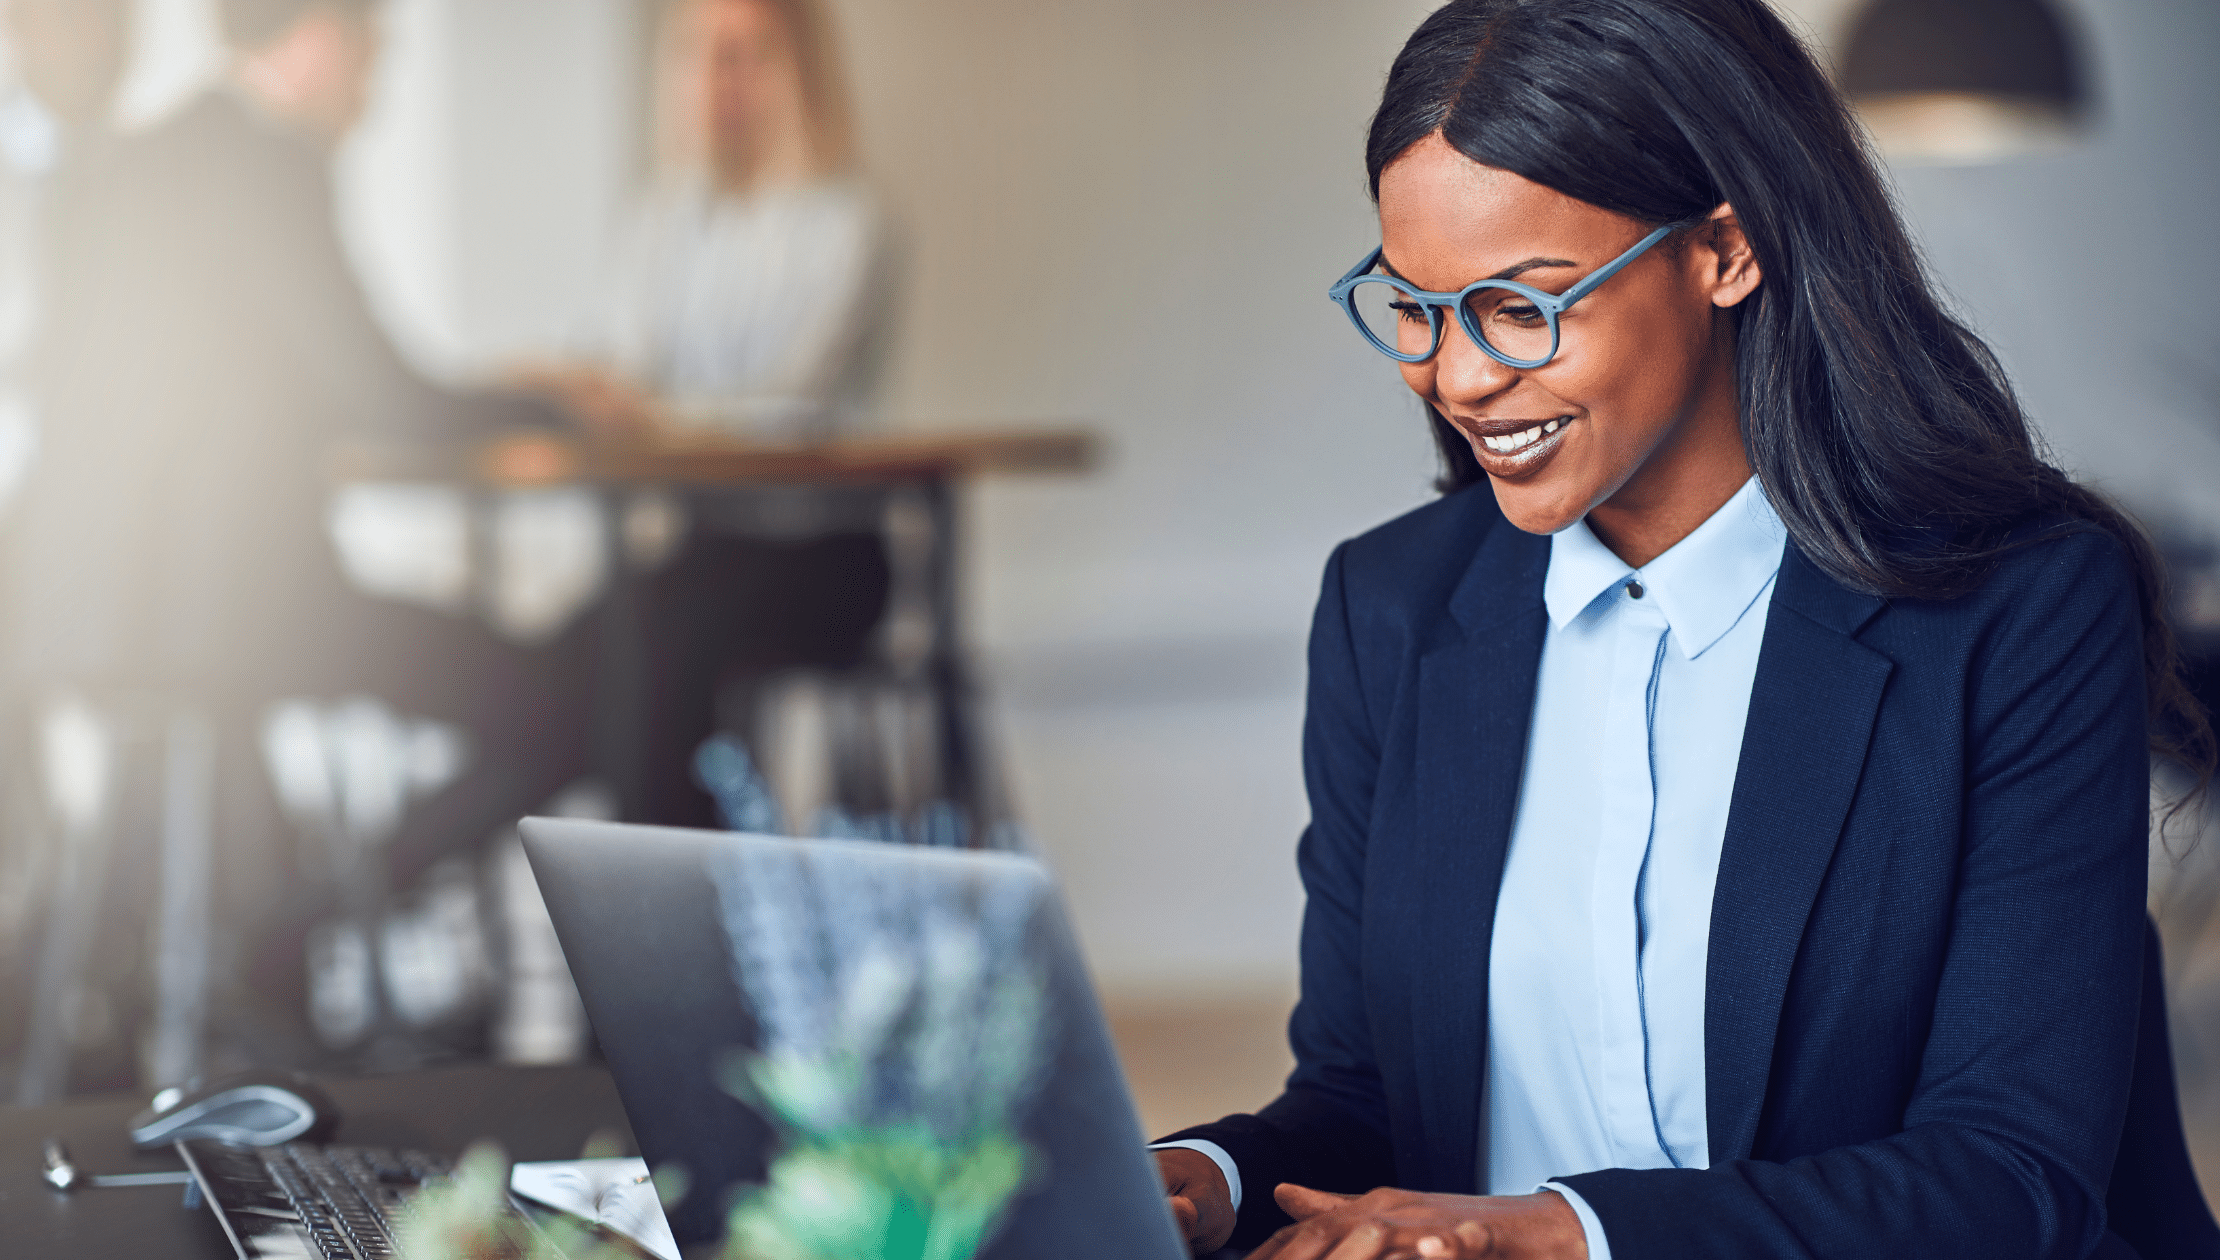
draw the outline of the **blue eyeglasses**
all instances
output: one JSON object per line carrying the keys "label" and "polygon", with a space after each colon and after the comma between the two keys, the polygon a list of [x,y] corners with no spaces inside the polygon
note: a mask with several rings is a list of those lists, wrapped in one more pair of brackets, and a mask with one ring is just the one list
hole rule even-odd
{"label": "blue eyeglasses", "polygon": [[1445,327],[1444,309],[1453,309],[1470,340],[1496,360],[1512,368],[1529,369],[1545,366],[1558,351],[1560,315],[1683,224],[1671,224],[1660,228],[1558,296],[1512,280],[1485,279],[1454,293],[1424,291],[1396,277],[1375,273],[1385,251],[1378,246],[1329,289],[1329,297],[1341,306],[1368,342],[1388,356],[1406,364],[1424,362],[1438,352]]}

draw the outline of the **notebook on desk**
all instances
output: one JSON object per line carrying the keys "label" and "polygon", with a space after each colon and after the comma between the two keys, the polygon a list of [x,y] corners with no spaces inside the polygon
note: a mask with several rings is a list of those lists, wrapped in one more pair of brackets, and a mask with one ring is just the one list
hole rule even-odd
{"label": "notebook on desk", "polygon": [[1176,1260],[1185,1254],[1053,882],[1037,862],[1019,855],[702,832],[568,820],[526,819],[524,844],[641,1150],[665,1195],[670,1226],[682,1246],[740,1234],[767,1252],[970,1255],[969,1240],[986,1259],[1051,1254],[1083,1260]]}

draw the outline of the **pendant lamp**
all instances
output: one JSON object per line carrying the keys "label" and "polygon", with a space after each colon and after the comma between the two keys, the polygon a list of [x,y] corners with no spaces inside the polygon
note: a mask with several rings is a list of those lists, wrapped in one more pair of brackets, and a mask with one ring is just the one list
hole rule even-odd
{"label": "pendant lamp", "polygon": [[1895,161],[1961,164],[1987,162],[2070,147],[2085,130],[2090,113],[2088,73],[2072,27],[2048,0],[1874,0],[1852,19],[1839,64],[1840,82],[1886,156]]}

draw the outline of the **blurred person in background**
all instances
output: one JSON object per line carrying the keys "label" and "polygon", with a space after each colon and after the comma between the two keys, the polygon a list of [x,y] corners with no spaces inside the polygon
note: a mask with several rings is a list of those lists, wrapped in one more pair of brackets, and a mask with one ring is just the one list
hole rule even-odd
{"label": "blurred person in background", "polygon": [[[303,1062],[323,1053],[305,1028],[304,938],[337,899],[330,856],[284,841],[267,775],[264,718],[279,701],[369,695],[398,713],[458,730],[470,749],[470,771],[392,823],[379,858],[395,881],[537,806],[582,772],[591,656],[579,633],[530,650],[502,642],[468,618],[367,598],[348,586],[325,530],[332,452],[342,442],[451,443],[554,418],[524,396],[466,395],[432,385],[407,366],[376,322],[339,241],[329,157],[363,113],[379,43],[374,0],[221,0],[216,7],[234,58],[222,83],[151,131],[117,144],[70,233],[80,245],[46,251],[46,302],[30,374],[43,422],[43,452],[11,529],[4,648],[19,723],[40,729],[67,697],[129,754],[128,731],[190,712],[214,730],[215,939],[206,980],[221,1008],[211,1023],[234,1061]],[[77,1036],[74,1088],[128,1084],[153,954],[142,929],[154,827],[133,825],[135,766],[125,759],[112,777],[113,852],[97,949],[118,961],[84,965],[112,1018],[105,1039]]]}
{"label": "blurred person in background", "polygon": [[824,437],[854,423],[868,399],[880,320],[888,299],[884,226],[870,189],[855,171],[850,106],[829,16],[815,0],[688,0],[674,10],[662,34],[657,106],[661,172],[636,212],[576,362],[530,374],[595,426],[617,433],[696,429],[773,440]]}
{"label": "blurred person in background", "polygon": [[38,429],[24,378],[48,272],[82,270],[76,258],[102,237],[100,183],[115,147],[114,104],[131,50],[129,0],[0,0],[0,515],[13,500],[36,452]]}
{"label": "blurred person in background", "polygon": [[[24,377],[44,298],[52,296],[48,273],[67,269],[100,236],[98,188],[113,150],[112,106],[130,53],[128,0],[7,0],[0,4],[0,33],[11,75],[0,110],[0,337],[0,464],[0,530],[9,527],[8,509],[35,454],[39,425]],[[30,1016],[37,931],[44,924],[51,893],[48,854],[10,817],[0,825],[0,1061],[4,1061]],[[10,814],[20,814],[39,792],[22,723],[0,722],[0,779]],[[11,689],[0,693],[0,713],[20,713],[22,697]]]}
{"label": "blurred person in background", "polygon": [[[661,36],[657,110],[662,168],[616,253],[607,290],[576,362],[525,369],[519,379],[554,396],[593,430],[612,437],[651,440],[700,433],[773,441],[820,439],[855,430],[869,401],[892,299],[886,225],[868,186],[855,168],[850,104],[830,15],[817,0],[690,0],[675,7]],[[719,692],[735,696],[740,725],[755,726],[757,684],[786,669],[845,669],[864,661],[886,606],[891,574],[881,528],[885,496],[872,489],[760,487],[692,496],[684,506],[691,531],[674,559],[645,584],[650,628],[645,798],[633,808],[649,822],[713,825],[717,814],[690,771],[692,752],[716,729]]]}
{"label": "blurred person in background", "polygon": [[83,249],[47,255],[49,301],[31,374],[46,423],[46,451],[19,530],[19,568],[28,587],[13,602],[16,667],[36,677],[147,676],[200,687],[311,687],[332,678],[335,653],[294,619],[347,609],[321,528],[326,468],[334,442],[347,438],[451,438],[481,423],[479,402],[434,387],[408,368],[376,324],[338,241],[329,154],[359,116],[376,47],[373,5],[362,0],[228,0],[218,7],[237,54],[226,82],[150,132],[119,144],[99,187]]}

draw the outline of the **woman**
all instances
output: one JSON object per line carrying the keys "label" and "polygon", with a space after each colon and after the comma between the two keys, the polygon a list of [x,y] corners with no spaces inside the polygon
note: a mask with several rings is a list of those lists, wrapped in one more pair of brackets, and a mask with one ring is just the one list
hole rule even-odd
{"label": "woman", "polygon": [[852,421],[869,392],[888,289],[884,227],[875,200],[855,170],[849,106],[829,19],[815,0],[689,0],[675,9],[665,30],[660,108],[663,175],[639,208],[593,322],[585,363],[526,376],[554,390],[588,421],[619,432],[659,426],[773,439],[821,437]]}
{"label": "woman", "polygon": [[1426,20],[1395,62],[1367,149],[1383,244],[1333,291],[1429,408],[1448,471],[1444,499],[1342,546],[1329,563],[1314,631],[1305,754],[1314,817],[1299,854],[1308,895],[1289,1087],[1264,1110],[1179,1134],[1158,1151],[1177,1214],[1198,1251],[1233,1242],[1272,1260],[1405,1256],[2039,1256],[2220,1254],[2185,1158],[2160,1023],[2146,952],[2143,900],[2149,750],[2210,774],[2210,729],[2180,686],[2151,547],[2121,514],[2047,464],[1985,346],[1940,310],[1840,98],[1762,0],[1455,0]]}
{"label": "woman", "polygon": [[[710,433],[776,442],[822,439],[853,428],[870,394],[889,298],[884,226],[875,201],[854,169],[850,109],[829,14],[817,0],[689,0],[673,9],[665,31],[660,105],[665,174],[641,208],[599,312],[587,363],[527,375],[603,435]],[[694,494],[651,519],[685,520],[683,547],[645,583],[649,642],[643,648],[641,786],[626,812],[643,821],[713,827],[719,816],[691,770],[696,749],[717,729],[720,691],[749,742],[758,746],[766,679],[789,669],[847,669],[867,659],[890,596],[892,566],[881,530],[886,495],[874,487],[762,486]],[[875,802],[840,801],[861,811]]]}

